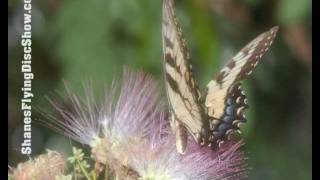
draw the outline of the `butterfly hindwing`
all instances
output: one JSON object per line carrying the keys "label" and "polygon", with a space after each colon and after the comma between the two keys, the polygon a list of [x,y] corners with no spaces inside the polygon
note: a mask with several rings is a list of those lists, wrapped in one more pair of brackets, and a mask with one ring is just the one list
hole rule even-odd
{"label": "butterfly hindwing", "polygon": [[248,108],[247,98],[246,97],[243,90],[241,88],[241,83],[237,83],[231,87],[230,88],[230,92],[227,94],[224,107],[224,113],[220,120],[212,120],[216,122],[210,125],[214,124],[215,129],[214,127],[212,130],[213,136],[212,143],[216,145],[217,145],[225,140],[231,138],[231,134],[232,135],[239,132],[240,125],[245,122],[246,122],[246,119],[244,114],[244,110]]}
{"label": "butterfly hindwing", "polygon": [[[260,35],[255,39],[248,44],[237,54],[227,64],[219,73],[215,80],[210,81],[207,86],[207,92],[206,92],[204,105],[206,106],[207,113],[211,120],[210,121],[211,130],[213,130],[214,140],[223,135],[221,133],[232,132],[227,130],[233,130],[238,128],[235,126],[228,126],[222,121],[227,118],[234,124],[237,125],[239,122],[244,121],[242,117],[238,117],[236,112],[232,118],[228,117],[226,110],[230,109],[228,102],[230,99],[234,100],[241,99],[245,100],[245,97],[242,92],[238,83],[249,75],[256,66],[261,58],[269,48],[275,38],[278,27],[275,27],[270,30]],[[243,111],[246,107],[246,105],[233,106],[235,112],[239,111]],[[223,134],[224,136],[227,134]]]}

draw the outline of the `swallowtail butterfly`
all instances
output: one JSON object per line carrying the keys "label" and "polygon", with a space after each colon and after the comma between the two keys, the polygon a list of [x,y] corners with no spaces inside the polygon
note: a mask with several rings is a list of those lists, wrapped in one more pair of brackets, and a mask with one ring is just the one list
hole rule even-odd
{"label": "swallowtail butterfly", "polygon": [[216,147],[226,140],[230,138],[233,133],[240,132],[239,127],[240,124],[246,122],[244,111],[248,106],[246,97],[241,89],[240,82],[249,75],[256,66],[258,62],[268,49],[272,43],[278,30],[278,27],[274,27],[260,35],[248,44],[236,54],[218,74],[215,79],[210,81],[206,88],[206,92],[202,97],[192,74],[192,68],[188,63],[189,56],[185,44],[180,27],[175,16],[173,0],[164,0],[163,7],[162,37],[163,41],[164,68],[166,84],[166,91],[171,113],[170,124],[176,136],[176,144],[178,152],[183,153],[187,146],[188,133],[190,133],[197,143],[203,146],[209,146]]}

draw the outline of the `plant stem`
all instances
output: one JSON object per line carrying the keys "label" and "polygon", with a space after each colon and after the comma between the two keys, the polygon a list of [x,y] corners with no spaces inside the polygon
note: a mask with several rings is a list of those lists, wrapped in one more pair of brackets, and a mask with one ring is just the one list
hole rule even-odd
{"label": "plant stem", "polygon": [[86,170],[81,164],[79,160],[77,160],[77,164],[78,163],[81,170],[85,176],[88,180],[95,180],[95,178],[93,179],[91,179],[87,171]]}

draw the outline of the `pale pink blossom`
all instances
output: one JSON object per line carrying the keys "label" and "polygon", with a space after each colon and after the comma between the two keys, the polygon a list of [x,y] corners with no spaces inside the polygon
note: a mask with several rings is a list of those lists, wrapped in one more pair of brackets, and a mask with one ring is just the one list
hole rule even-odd
{"label": "pale pink blossom", "polygon": [[[184,155],[179,154],[176,150],[175,145],[175,139],[168,126],[167,112],[164,108],[159,96],[156,83],[148,76],[141,72],[135,72],[125,69],[121,86],[117,88],[115,80],[106,94],[102,102],[99,104],[95,98],[92,90],[88,89],[82,99],[67,89],[69,100],[72,106],[64,106],[55,101],[51,101],[57,113],[54,116],[48,115],[52,119],[47,124],[69,137],[81,143],[89,145],[92,149],[92,156],[95,160],[104,164],[106,162],[115,171],[120,171],[125,167],[134,174],[135,178],[129,177],[131,175],[125,173],[129,179],[134,179],[138,177],[142,180],[215,180],[242,179],[247,176],[247,168],[244,155],[240,148],[243,143],[228,142],[218,150],[213,150],[208,147],[201,147],[190,138],[187,149]],[[118,173],[123,175],[123,171]]]}
{"label": "pale pink blossom", "polygon": [[65,157],[63,157],[60,153],[53,151],[47,150],[46,154],[39,155],[38,157],[34,158],[22,163],[19,163],[16,168],[10,170],[9,174],[8,176],[15,180],[29,180],[33,179],[40,180],[55,180],[57,176],[62,175],[63,175],[64,172],[66,168],[66,162]]}
{"label": "pale pink blossom", "polygon": [[175,144],[175,137],[169,133],[167,136],[135,144],[129,145],[122,150],[128,151],[122,154],[127,154],[130,159],[128,166],[140,175],[140,179],[147,180],[151,179],[156,180],[232,180],[243,179],[247,177],[247,168],[246,159],[243,152],[240,149],[242,142],[228,142],[223,145],[217,150],[213,150],[209,147],[201,147],[191,139],[189,141],[190,146],[187,147],[186,153],[182,155],[176,151]]}

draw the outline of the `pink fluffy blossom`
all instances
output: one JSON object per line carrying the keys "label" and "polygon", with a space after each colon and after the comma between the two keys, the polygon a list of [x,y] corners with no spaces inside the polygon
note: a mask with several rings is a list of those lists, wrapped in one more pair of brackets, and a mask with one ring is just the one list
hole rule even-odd
{"label": "pink fluffy blossom", "polygon": [[151,77],[141,72],[135,72],[125,69],[122,80],[122,85],[118,87],[114,80],[109,90],[105,94],[102,102],[98,102],[95,97],[91,86],[86,86],[84,96],[75,95],[66,85],[67,97],[67,102],[72,103],[67,105],[51,98],[49,100],[54,108],[55,112],[51,113],[43,113],[50,121],[41,120],[48,126],[74,140],[84,144],[91,145],[98,139],[106,137],[118,142],[125,143],[131,138],[138,139],[143,138],[151,134],[154,129],[154,125],[159,121],[159,118],[163,118],[162,104],[159,100],[159,96],[156,90],[157,86]]}
{"label": "pink fluffy blossom", "polygon": [[217,150],[213,150],[208,147],[201,147],[191,139],[189,141],[190,146],[188,146],[186,153],[182,155],[176,151],[175,145],[175,139],[172,134],[168,133],[169,134],[136,144],[127,145],[127,148],[123,148],[123,154],[127,154],[130,159],[127,166],[129,166],[140,175],[141,179],[146,180],[152,179],[155,180],[220,180],[243,179],[247,177],[247,168],[246,159],[243,152],[240,149],[243,143],[241,142],[232,142],[230,141],[224,144]]}
{"label": "pink fluffy blossom", "polygon": [[65,106],[60,104],[56,101],[51,101],[56,111],[56,115],[50,116],[52,120],[46,123],[58,131],[79,142],[90,146],[95,160],[100,159],[99,162],[106,162],[111,166],[117,166],[114,170],[118,170],[125,167],[135,174],[135,178],[146,180],[193,180],[242,179],[247,176],[245,158],[243,152],[239,149],[242,143],[229,142],[224,145],[216,152],[208,147],[201,147],[190,138],[189,143],[186,153],[182,155],[176,152],[175,143],[175,139],[168,126],[167,115],[159,96],[156,84],[150,77],[141,72],[135,72],[125,69],[123,77],[121,87],[117,87],[115,81],[109,90],[105,94],[104,100],[99,104],[94,97],[92,90],[88,89],[82,99],[67,89],[69,100],[72,106]]}

